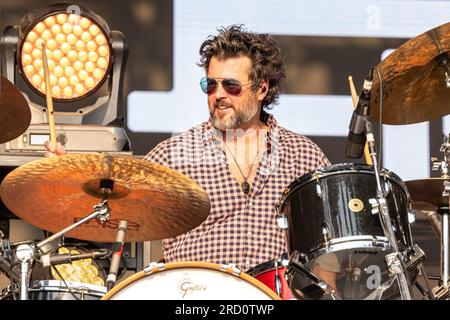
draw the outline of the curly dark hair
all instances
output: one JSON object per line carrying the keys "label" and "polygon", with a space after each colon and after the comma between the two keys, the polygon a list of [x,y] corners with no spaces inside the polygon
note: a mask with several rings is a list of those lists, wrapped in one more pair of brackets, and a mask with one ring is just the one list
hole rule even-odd
{"label": "curly dark hair", "polygon": [[209,36],[202,44],[199,51],[201,58],[198,65],[208,70],[210,61],[213,56],[219,59],[234,57],[242,55],[249,57],[252,62],[252,67],[249,76],[253,84],[252,89],[257,90],[261,81],[264,80],[268,81],[269,89],[267,94],[261,104],[263,108],[270,109],[272,104],[276,104],[282,89],[282,83],[285,79],[284,58],[280,45],[271,37],[267,34],[258,34],[246,31],[242,25],[231,25],[229,27],[218,29],[219,33],[217,36]]}

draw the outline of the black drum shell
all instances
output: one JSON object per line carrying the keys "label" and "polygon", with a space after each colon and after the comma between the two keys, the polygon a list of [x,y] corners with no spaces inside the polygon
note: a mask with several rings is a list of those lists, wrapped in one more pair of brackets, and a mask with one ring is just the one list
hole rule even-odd
{"label": "black drum shell", "polygon": [[[373,167],[365,164],[349,164],[339,164],[328,167],[324,167],[298,178],[286,189],[280,202],[280,211],[288,218],[287,240],[288,252],[290,256],[295,250],[306,255],[318,249],[325,247],[327,240],[359,236],[385,237],[377,214],[373,214],[369,199],[376,198],[376,181]],[[412,247],[412,239],[408,219],[408,209],[410,205],[409,193],[401,179],[391,171],[381,170],[381,182],[386,191],[386,199],[392,223],[400,250]],[[350,202],[364,205],[359,207],[357,212],[350,210]],[[327,231],[327,238],[323,233],[325,227]]]}

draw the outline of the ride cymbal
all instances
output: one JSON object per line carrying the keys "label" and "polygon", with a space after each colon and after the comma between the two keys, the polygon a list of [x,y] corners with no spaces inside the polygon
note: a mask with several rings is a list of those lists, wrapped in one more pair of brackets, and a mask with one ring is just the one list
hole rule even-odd
{"label": "ride cymbal", "polygon": [[109,242],[115,241],[119,220],[128,220],[128,226],[125,242],[137,242],[168,238],[187,232],[202,223],[210,213],[210,202],[207,193],[191,179],[176,171],[160,165],[128,156],[117,156],[101,154],[70,154],[62,156],[42,159],[31,162],[15,169],[6,176],[1,185],[0,191],[2,200],[11,211],[24,220],[37,227],[52,232],[58,232],[92,213],[94,205],[102,201],[105,189],[101,188],[100,183],[111,188],[108,197],[108,201],[112,218],[103,225],[94,219],[70,231],[66,236],[90,241]]}
{"label": "ride cymbal", "polygon": [[442,196],[444,189],[444,181],[450,181],[450,178],[445,178],[439,177],[437,178],[433,178],[417,180],[406,181],[405,183],[410,194],[412,204],[414,208],[426,211],[435,210],[440,207],[449,207],[448,197],[444,197]]}
{"label": "ride cymbal", "polygon": [[[450,60],[444,62],[450,51],[450,22],[428,31],[406,42],[390,54],[377,66],[382,78],[382,123],[394,125],[401,124],[411,124],[440,118],[450,113],[450,89],[446,84],[446,71],[450,78]],[[379,92],[380,87],[378,75],[374,72],[371,94],[371,116],[374,121],[379,122],[380,101]],[[443,63],[447,63],[449,68],[444,67]]]}
{"label": "ride cymbal", "polygon": [[31,112],[27,102],[21,92],[9,81],[4,77],[0,75],[0,144],[11,141],[19,136],[26,131],[31,121]]}

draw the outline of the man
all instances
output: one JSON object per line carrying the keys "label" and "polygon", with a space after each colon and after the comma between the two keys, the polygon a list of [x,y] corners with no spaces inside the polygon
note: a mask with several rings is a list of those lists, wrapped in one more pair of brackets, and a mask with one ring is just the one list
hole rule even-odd
{"label": "man", "polygon": [[[208,193],[211,203],[211,213],[201,225],[177,237],[163,240],[164,261],[206,261],[221,264],[233,264],[245,271],[268,260],[279,259],[286,250],[285,233],[277,226],[275,205],[288,185],[296,178],[308,172],[330,164],[323,153],[310,139],[279,126],[274,118],[264,110],[277,102],[285,75],[282,52],[278,44],[266,34],[257,34],[245,31],[242,26],[235,25],[219,30],[218,36],[210,36],[200,47],[201,60],[199,65],[205,69],[206,77],[201,79],[200,85],[207,98],[210,116],[209,120],[179,135],[162,142],[149,152],[145,159],[177,170],[194,180]],[[62,153],[49,145],[49,150],[58,154]]]}

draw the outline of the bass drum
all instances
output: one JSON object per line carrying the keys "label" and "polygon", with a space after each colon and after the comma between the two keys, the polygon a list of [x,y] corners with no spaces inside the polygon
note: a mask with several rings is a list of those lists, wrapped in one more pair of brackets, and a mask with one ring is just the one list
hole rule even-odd
{"label": "bass drum", "polygon": [[237,269],[226,265],[222,265],[204,262],[174,262],[172,263],[152,263],[143,270],[120,282],[105,295],[101,300],[220,300],[279,300],[279,298],[272,290],[262,283]]}
{"label": "bass drum", "polygon": [[[335,295],[327,298],[356,299],[388,298],[396,296],[398,292],[397,283],[389,274],[385,256],[392,251],[384,233],[378,215],[373,213],[369,199],[376,198],[376,182],[373,167],[362,164],[338,164],[322,168],[296,179],[285,191],[279,203],[279,211],[288,219],[287,240],[289,257],[288,282],[293,294],[300,299],[312,299],[323,298],[323,291],[313,285],[313,278],[307,276],[316,276],[328,283],[330,290],[334,290]],[[381,182],[384,186],[388,208],[399,250],[408,257],[413,245],[408,218],[408,211],[410,204],[409,192],[400,178],[392,172],[382,169]],[[417,274],[413,271],[409,279]]]}

